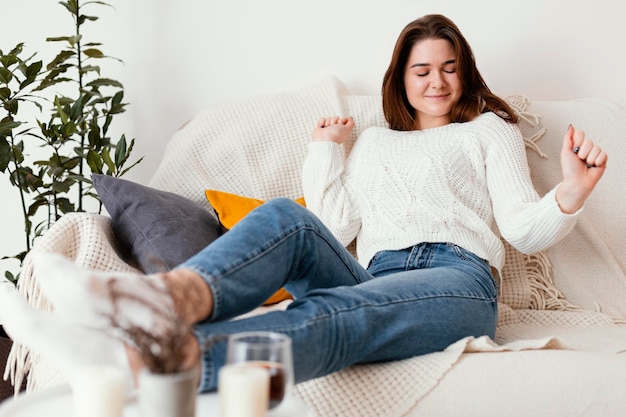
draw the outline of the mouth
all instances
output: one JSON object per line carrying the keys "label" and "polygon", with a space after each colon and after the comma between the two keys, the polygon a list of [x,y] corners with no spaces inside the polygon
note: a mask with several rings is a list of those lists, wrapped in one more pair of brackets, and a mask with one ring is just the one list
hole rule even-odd
{"label": "mouth", "polygon": [[429,95],[425,96],[426,98],[436,100],[442,100],[447,98],[451,95],[449,94],[437,94],[435,95]]}

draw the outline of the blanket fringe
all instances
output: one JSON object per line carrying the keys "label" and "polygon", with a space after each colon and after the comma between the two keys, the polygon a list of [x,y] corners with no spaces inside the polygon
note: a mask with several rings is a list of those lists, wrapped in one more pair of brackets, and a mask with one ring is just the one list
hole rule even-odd
{"label": "blanket fringe", "polygon": [[552,266],[549,258],[546,253],[542,252],[526,256],[526,272],[531,291],[530,298],[530,308],[534,310],[551,310],[574,311],[583,311],[583,309],[567,301],[562,293],[554,284],[552,276]]}
{"label": "blanket fringe", "polygon": [[[541,115],[527,111],[527,109],[531,101],[527,96],[519,94],[517,95],[513,95],[506,97],[506,100],[520,120],[525,122],[533,127],[539,126]],[[525,146],[538,154],[541,158],[547,158],[547,155],[542,151],[540,149],[536,143],[539,139],[543,137],[547,131],[547,128],[543,128],[529,138],[524,137]]]}
{"label": "blanket fringe", "polygon": [[546,134],[548,128],[542,128],[542,129],[529,138],[524,137],[524,142],[526,147],[536,152],[541,158],[548,159],[547,155],[540,149],[536,142]]}
{"label": "blanket fringe", "polygon": [[[4,378],[10,378],[12,383],[15,387],[15,394],[19,394],[19,388],[27,377],[32,369],[36,368],[39,363],[39,356],[33,353],[25,346],[18,343],[14,343],[7,359]],[[41,291],[36,281],[32,259],[32,253],[29,253],[24,259],[22,267],[21,276],[18,285],[18,289],[32,307],[38,310],[52,311],[52,307]],[[28,378],[26,382],[26,391],[30,392],[38,389],[36,378]]]}

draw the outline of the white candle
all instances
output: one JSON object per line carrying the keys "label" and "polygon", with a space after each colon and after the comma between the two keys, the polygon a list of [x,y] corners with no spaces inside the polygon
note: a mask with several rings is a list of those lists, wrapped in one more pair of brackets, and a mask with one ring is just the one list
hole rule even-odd
{"label": "white candle", "polygon": [[74,417],[121,417],[123,412],[125,397],[125,376],[123,370],[110,366],[90,366],[79,370],[71,377],[71,385],[73,393],[73,401]]}
{"label": "white candle", "polygon": [[269,373],[266,369],[255,366],[249,366],[244,363],[226,365],[220,369],[218,380],[218,391],[220,408],[222,417],[261,417],[266,416],[269,405]]}

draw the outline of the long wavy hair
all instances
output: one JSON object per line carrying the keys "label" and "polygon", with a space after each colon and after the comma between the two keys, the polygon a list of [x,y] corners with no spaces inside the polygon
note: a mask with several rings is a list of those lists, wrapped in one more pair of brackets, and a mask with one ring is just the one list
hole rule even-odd
{"label": "long wavy hair", "polygon": [[456,54],[457,73],[461,83],[463,94],[451,111],[451,122],[464,122],[471,121],[481,113],[493,112],[508,122],[517,124],[518,118],[506,102],[491,92],[478,70],[471,47],[458,28],[450,19],[441,15],[426,15],[408,24],[401,33],[396,43],[390,64],[383,79],[382,95],[384,115],[391,129],[404,131],[415,129],[416,110],[409,104],[404,83],[404,77],[408,60],[412,49],[415,44],[427,39],[442,39],[450,42]]}

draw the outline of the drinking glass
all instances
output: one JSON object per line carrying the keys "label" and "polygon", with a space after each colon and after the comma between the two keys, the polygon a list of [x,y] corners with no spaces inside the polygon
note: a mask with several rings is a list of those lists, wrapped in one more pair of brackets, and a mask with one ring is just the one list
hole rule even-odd
{"label": "drinking glass", "polygon": [[228,337],[226,364],[257,367],[265,369],[269,372],[269,409],[271,410],[279,406],[289,396],[293,386],[293,368],[291,339],[282,333],[260,331],[236,333]]}

